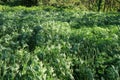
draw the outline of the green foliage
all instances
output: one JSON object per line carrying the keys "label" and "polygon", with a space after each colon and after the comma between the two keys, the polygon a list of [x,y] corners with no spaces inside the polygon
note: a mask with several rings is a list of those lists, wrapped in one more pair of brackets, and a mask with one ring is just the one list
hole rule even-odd
{"label": "green foliage", "polygon": [[36,6],[39,5],[39,1],[41,0],[21,0],[22,4],[28,7],[32,6]]}
{"label": "green foliage", "polygon": [[120,14],[118,13],[108,13],[82,12],[79,10],[59,9],[51,7],[38,8],[38,7],[29,8],[18,6],[20,7],[15,7],[11,8],[7,6],[3,7],[0,12],[0,79],[3,80],[59,80],[100,80],[98,79],[105,80],[120,80],[120,20],[119,22]]}
{"label": "green foliage", "polygon": [[15,6],[21,5],[29,7],[34,6],[41,6],[43,5],[48,6],[52,6],[60,8],[78,8],[82,10],[97,11],[101,11],[108,12],[115,11],[113,12],[119,11],[120,7],[120,1],[118,0],[0,0],[0,4],[6,5]]}

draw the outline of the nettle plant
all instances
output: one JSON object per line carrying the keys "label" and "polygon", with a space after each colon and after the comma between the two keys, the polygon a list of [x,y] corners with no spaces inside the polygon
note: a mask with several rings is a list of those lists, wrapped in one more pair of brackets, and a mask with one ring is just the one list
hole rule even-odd
{"label": "nettle plant", "polygon": [[7,10],[0,13],[0,69],[0,76],[1,80],[27,80],[25,79],[32,80],[75,80],[93,80],[97,79],[114,80],[120,80],[120,64],[119,66],[120,60],[120,37],[119,18],[120,14],[116,13],[100,13],[86,12],[76,11],[76,13],[71,10],[51,10],[47,11],[43,9],[37,10],[29,8],[23,8],[15,10],[11,9]]}

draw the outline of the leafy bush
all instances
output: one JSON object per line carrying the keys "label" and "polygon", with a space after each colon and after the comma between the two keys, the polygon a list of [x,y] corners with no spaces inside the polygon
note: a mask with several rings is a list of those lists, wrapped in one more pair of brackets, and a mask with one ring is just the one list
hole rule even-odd
{"label": "leafy bush", "polygon": [[41,0],[21,0],[22,4],[29,7],[31,6],[35,6],[39,5],[39,1]]}
{"label": "leafy bush", "polygon": [[[68,10],[64,9],[60,11],[61,10],[54,9],[47,11],[43,8],[38,9],[34,7],[32,8],[27,8],[19,6],[12,8],[8,7],[0,12],[0,68],[0,76],[1,80],[27,80],[25,79],[32,80],[95,80],[103,79],[108,80],[119,80],[120,78],[120,38],[119,17],[119,13],[96,13],[76,11],[76,14],[74,11],[76,10]],[[107,24],[103,24],[108,20]]]}

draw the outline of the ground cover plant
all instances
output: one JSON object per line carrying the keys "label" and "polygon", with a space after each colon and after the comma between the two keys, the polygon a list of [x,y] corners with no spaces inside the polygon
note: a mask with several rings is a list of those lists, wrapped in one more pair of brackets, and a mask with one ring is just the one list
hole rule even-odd
{"label": "ground cover plant", "polygon": [[41,8],[35,7],[31,8],[21,7],[14,7],[12,8],[7,6],[0,9],[0,79],[3,80],[119,80],[120,78],[120,14],[111,12],[110,13],[96,12],[91,12],[76,10],[63,9],[59,9],[52,7],[47,7]]}

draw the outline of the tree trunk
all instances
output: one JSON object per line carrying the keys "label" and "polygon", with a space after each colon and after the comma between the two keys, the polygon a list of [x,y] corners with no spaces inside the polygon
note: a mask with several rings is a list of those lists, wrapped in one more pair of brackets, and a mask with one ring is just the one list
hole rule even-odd
{"label": "tree trunk", "polygon": [[101,9],[102,0],[99,0],[98,3],[98,13]]}

